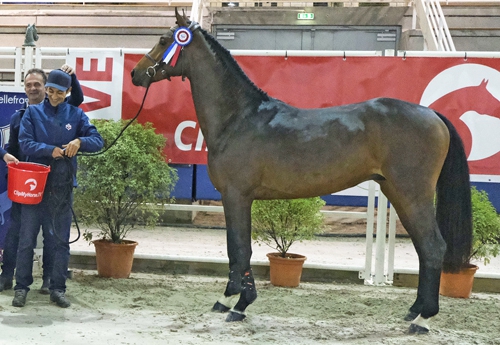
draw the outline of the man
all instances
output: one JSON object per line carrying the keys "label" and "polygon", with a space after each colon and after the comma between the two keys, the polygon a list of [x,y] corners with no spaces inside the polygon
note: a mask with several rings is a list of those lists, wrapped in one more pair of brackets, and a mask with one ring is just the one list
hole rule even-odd
{"label": "man", "polygon": [[[19,144],[18,140],[20,124],[22,118],[28,105],[40,104],[46,98],[45,86],[47,79],[45,72],[39,68],[29,69],[25,76],[24,89],[28,99],[27,104],[12,115],[10,123],[10,130],[9,145],[7,149],[9,156],[3,156],[4,160],[10,156],[18,157],[23,162],[25,159],[19,149]],[[2,272],[0,276],[0,292],[12,288],[19,238],[19,232],[21,217],[20,212],[21,206],[13,201],[11,211],[11,223],[6,235],[4,247]],[[82,103],[84,98],[80,85],[72,67],[65,64],[60,69],[71,75],[72,85],[72,90],[71,94],[66,101],[74,106],[78,106]],[[44,232],[43,271],[43,281],[40,293],[45,294],[49,294],[49,280],[52,264],[51,260],[52,256],[51,250],[47,246]],[[2,155],[2,151],[0,151],[0,156]]]}
{"label": "man", "polygon": [[79,151],[88,152],[97,152],[103,147],[104,142],[97,130],[90,122],[86,114],[80,109],[65,102],[65,98],[71,90],[71,77],[61,70],[53,70],[48,76],[46,87],[47,98],[40,104],[29,106],[26,110],[21,122],[19,134],[19,142],[21,151],[28,161],[52,166],[48,180],[59,181],[53,176],[61,170],[68,169],[71,174],[69,181],[69,193],[67,197],[67,203],[54,207],[52,193],[56,193],[59,188],[53,189],[49,182],[46,186],[42,202],[35,205],[21,204],[21,222],[15,279],[16,281],[14,298],[11,304],[16,307],[24,307],[29,287],[33,281],[32,271],[33,265],[33,250],[36,245],[36,239],[40,226],[47,229],[47,241],[50,248],[54,248],[53,266],[50,276],[50,300],[63,308],[69,307],[71,303],[65,296],[67,272],[70,254],[69,241],[72,216],[71,204],[73,199],[72,192],[72,187],[76,187],[76,155]]}

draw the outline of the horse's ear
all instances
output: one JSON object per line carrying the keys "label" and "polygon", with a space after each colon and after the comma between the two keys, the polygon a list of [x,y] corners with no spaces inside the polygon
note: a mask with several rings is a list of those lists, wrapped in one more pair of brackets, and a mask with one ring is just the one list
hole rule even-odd
{"label": "horse's ear", "polygon": [[180,15],[177,9],[177,7],[175,7],[175,12],[176,20],[178,25],[181,26],[187,27],[188,26],[187,22],[187,18],[184,16]]}

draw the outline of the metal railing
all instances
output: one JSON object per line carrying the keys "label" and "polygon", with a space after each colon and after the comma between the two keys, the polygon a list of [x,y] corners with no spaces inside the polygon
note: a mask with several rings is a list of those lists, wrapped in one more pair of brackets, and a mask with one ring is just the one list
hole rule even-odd
{"label": "metal railing", "polygon": [[20,82],[22,69],[21,68],[23,59],[22,56],[22,48],[18,47],[0,47],[0,80],[5,80],[4,75],[9,75],[13,76],[13,80],[9,80],[2,83],[2,84],[10,86],[21,86]]}
{"label": "metal railing", "polygon": [[414,4],[413,21],[413,28],[416,29],[416,19],[418,19],[424,40],[424,50],[441,51],[456,51],[448,26],[439,1],[435,0],[415,0]]}

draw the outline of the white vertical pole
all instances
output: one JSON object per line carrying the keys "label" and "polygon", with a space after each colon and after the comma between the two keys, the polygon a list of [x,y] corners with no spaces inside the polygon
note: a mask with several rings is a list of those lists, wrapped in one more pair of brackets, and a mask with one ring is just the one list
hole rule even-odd
{"label": "white vertical pole", "polygon": [[202,28],[203,26],[203,14],[204,0],[193,0],[190,19],[192,21],[196,21]]}
{"label": "white vertical pole", "polygon": [[22,48],[18,46],[15,50],[15,62],[14,81],[14,85],[17,87],[21,87],[23,86],[22,77],[22,68],[23,64],[22,55]]}
{"label": "white vertical pole", "polygon": [[198,11],[199,13],[199,6],[200,0],[193,0],[192,3],[191,13],[190,18],[191,21],[198,21],[198,15],[199,17]]}
{"label": "white vertical pole", "polygon": [[377,220],[376,242],[375,265],[375,272],[374,285],[381,285],[385,283],[385,278],[384,274],[385,266],[385,251],[387,212],[387,197],[380,190],[378,195]]}
{"label": "white vertical pole", "polygon": [[415,30],[416,30],[417,14],[415,2],[413,2],[412,7],[412,29]]}
{"label": "white vertical pole", "polygon": [[365,284],[372,284],[372,260],[373,238],[374,223],[375,197],[375,193],[376,185],[374,181],[369,181],[367,212],[366,248],[365,263],[365,269],[362,277]]}
{"label": "white vertical pole", "polygon": [[394,262],[395,248],[396,226],[396,222],[397,216],[396,212],[394,208],[391,203],[390,208],[389,222],[388,251],[388,260],[387,277],[386,282],[392,284],[394,275]]}
{"label": "white vertical pole", "polygon": [[24,75],[26,74],[28,70],[34,67],[33,60],[33,56],[34,48],[32,47],[26,46],[28,47],[24,47],[24,65],[23,67]]}
{"label": "white vertical pole", "polygon": [[[35,67],[38,68],[42,69],[42,52],[41,48],[36,48],[35,55]],[[68,50],[69,52],[69,49]]]}

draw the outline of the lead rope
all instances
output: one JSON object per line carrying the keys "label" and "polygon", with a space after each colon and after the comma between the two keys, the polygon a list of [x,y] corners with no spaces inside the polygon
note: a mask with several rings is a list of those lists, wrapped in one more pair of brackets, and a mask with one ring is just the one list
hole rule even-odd
{"label": "lead rope", "polygon": [[77,225],[78,235],[76,239],[67,243],[71,244],[75,242],[80,238],[81,234],[77,223],[75,214],[71,205],[71,197],[73,185],[74,168],[71,159],[67,157],[61,157],[53,160],[51,164],[50,163],[51,168],[46,185],[46,190],[44,194],[44,201],[51,207],[48,207],[48,211],[51,217],[51,230],[55,236],[61,243],[65,243],[66,239],[61,238],[61,234],[57,231],[56,224],[56,218],[59,212],[65,214],[69,208],[71,211]]}
{"label": "lead rope", "polygon": [[128,122],[109,146],[108,146],[103,150],[98,152],[90,153],[79,153],[76,155],[81,156],[94,156],[99,155],[104,153],[112,147],[117,141],[121,136],[126,129],[132,124],[132,122],[136,120],[140,114],[143,108],[149,89],[149,84],[148,87],[147,87],[141,103],[141,105],[136,115]]}
{"label": "lead rope", "polygon": [[[77,218],[72,206],[71,199],[71,194],[73,186],[73,177],[76,173],[73,168],[73,165],[70,158],[65,156],[54,160],[51,164],[51,173],[48,175],[53,177],[47,181],[48,193],[48,203],[52,206],[48,209],[52,210],[52,226],[55,236],[63,243],[65,242],[55,230],[55,222],[56,212],[68,206],[70,207],[78,234],[76,239],[68,242],[68,244],[74,243],[80,239],[81,235],[81,231],[78,224]],[[101,151],[93,153],[78,153],[77,156],[94,156],[102,154],[109,150],[114,145],[124,132],[139,116],[143,108],[149,88],[149,84],[142,99],[141,105],[137,113],[122,129],[118,135],[111,144]],[[58,169],[59,162],[63,161],[66,164],[65,173],[59,173],[61,179],[53,180],[56,178],[55,173]],[[52,187],[57,186],[57,188]]]}

